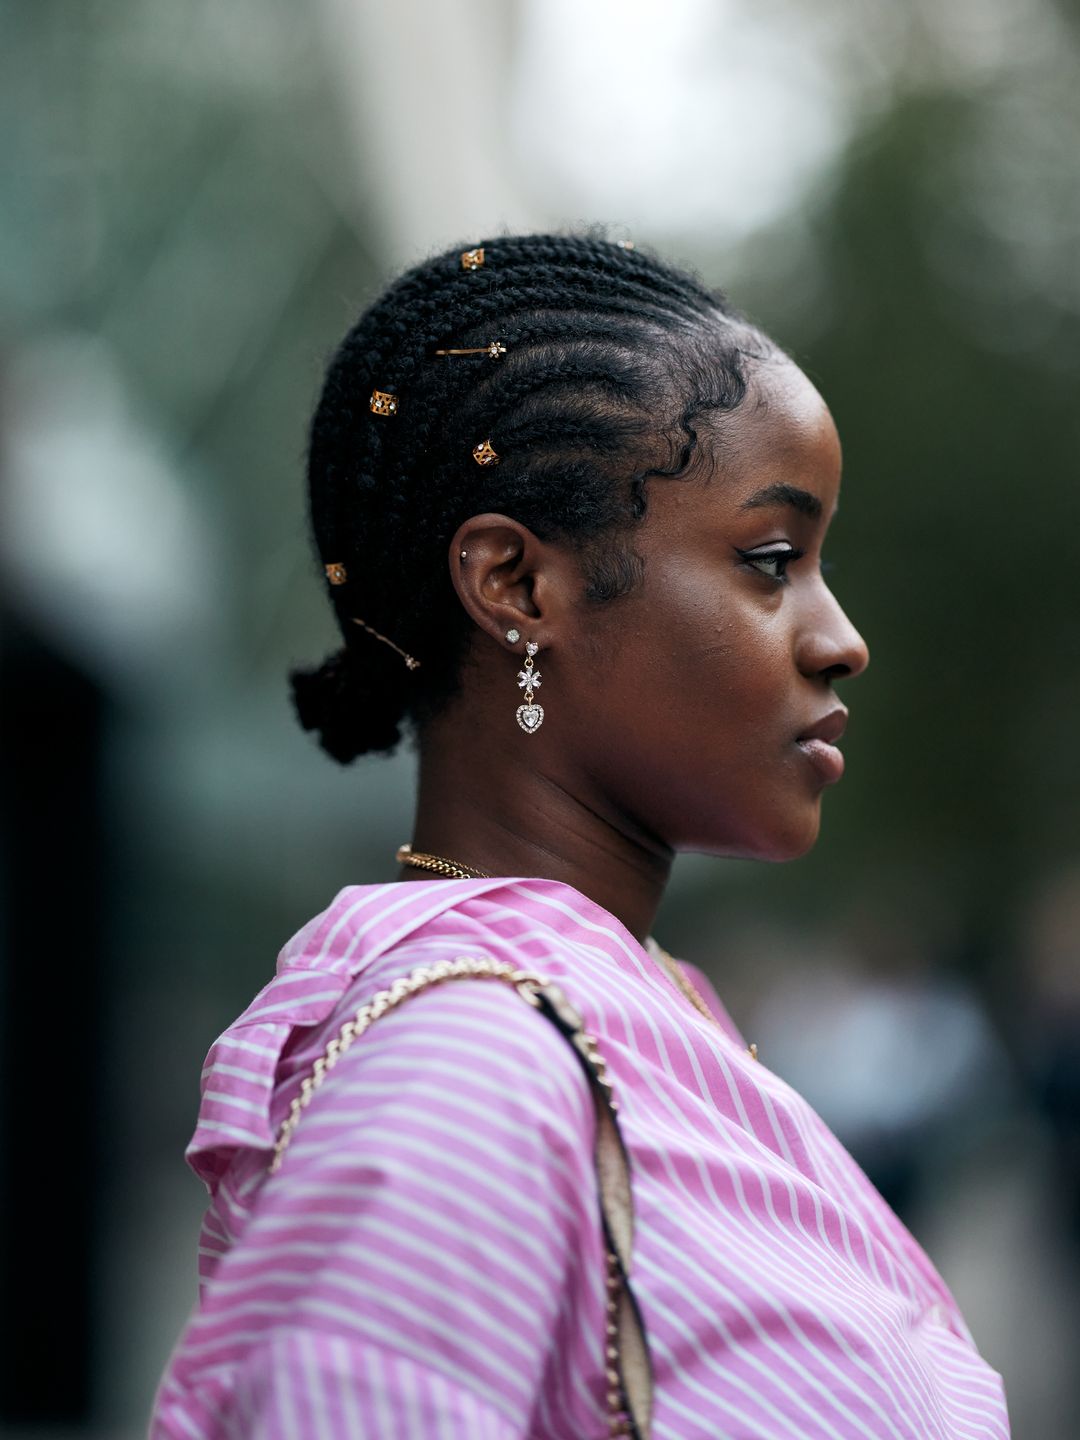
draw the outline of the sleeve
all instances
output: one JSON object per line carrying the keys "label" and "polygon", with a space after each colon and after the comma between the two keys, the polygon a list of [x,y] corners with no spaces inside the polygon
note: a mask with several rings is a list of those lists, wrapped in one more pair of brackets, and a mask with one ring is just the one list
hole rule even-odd
{"label": "sleeve", "polygon": [[589,1085],[568,1045],[549,1023],[500,983],[461,980],[427,992],[386,1015],[346,1053],[306,1110],[278,1174],[264,1179],[244,1232],[221,1262],[180,1345],[158,1401],[155,1437],[250,1437],[267,1440],[373,1436],[409,1440],[467,1436],[482,1440],[520,1440],[550,1413],[573,1433],[603,1432],[604,1266],[593,1150],[595,1118]]}

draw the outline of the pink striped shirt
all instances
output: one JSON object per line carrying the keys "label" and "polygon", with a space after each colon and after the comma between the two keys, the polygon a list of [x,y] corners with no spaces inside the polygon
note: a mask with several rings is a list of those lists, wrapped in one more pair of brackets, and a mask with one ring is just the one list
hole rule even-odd
{"label": "pink striped shirt", "polygon": [[604,1268],[592,1150],[594,1118],[587,1083],[563,1038],[505,986],[462,980],[427,992],[381,1019],[342,1059],[305,1113],[279,1173],[266,1176],[275,1135],[301,1080],[345,1018],[393,979],[435,959],[483,955],[542,972],[575,1000],[609,1065],[631,1160],[638,1223],[632,1279],[648,1332],[656,1379],[654,1433],[658,1440],[850,1440],[996,1440],[1009,1434],[1001,1378],[979,1357],[956,1304],[926,1256],[818,1116],[777,1076],[751,1058],[711,988],[694,978],[720,1025],[697,1013],[650,955],[613,916],[564,883],[535,879],[488,879],[348,887],[282,950],[276,976],[210,1050],[190,1160],[212,1195],[200,1242],[201,1300],[173,1356],[156,1400],[152,1436],[335,1440],[352,1435],[414,1440],[583,1440],[608,1433],[603,1400]]}

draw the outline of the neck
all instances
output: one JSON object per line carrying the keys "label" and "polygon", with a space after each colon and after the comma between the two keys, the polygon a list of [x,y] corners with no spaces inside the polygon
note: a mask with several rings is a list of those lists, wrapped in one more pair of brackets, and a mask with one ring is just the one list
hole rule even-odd
{"label": "neck", "polygon": [[[413,848],[495,875],[549,878],[569,884],[615,916],[640,942],[650,933],[670,874],[673,851],[640,832],[629,817],[616,813],[604,799],[543,769],[541,750],[531,756],[518,746],[510,755],[482,744],[458,727],[431,726],[421,745],[418,796],[413,836]],[[423,872],[406,867],[399,878],[403,880],[433,879]]]}

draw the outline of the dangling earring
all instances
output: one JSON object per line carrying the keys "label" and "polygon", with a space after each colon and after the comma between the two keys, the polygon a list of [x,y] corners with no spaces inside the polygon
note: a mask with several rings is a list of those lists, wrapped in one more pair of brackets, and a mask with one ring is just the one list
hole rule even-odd
{"label": "dangling earring", "polygon": [[539,688],[542,681],[541,673],[534,668],[534,657],[540,648],[536,642],[529,640],[526,644],[526,656],[523,668],[517,675],[518,686],[525,690],[524,703],[517,708],[516,717],[519,725],[527,734],[535,734],[545,719],[543,706],[534,700],[534,687]]}

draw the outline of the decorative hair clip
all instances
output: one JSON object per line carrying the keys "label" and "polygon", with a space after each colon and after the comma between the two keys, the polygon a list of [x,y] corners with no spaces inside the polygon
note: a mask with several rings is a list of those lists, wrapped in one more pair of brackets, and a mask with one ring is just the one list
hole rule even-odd
{"label": "decorative hair clip", "polygon": [[485,354],[496,360],[507,353],[507,346],[501,340],[493,340],[486,345],[479,347],[438,349],[434,351],[435,356]]}
{"label": "decorative hair clip", "polygon": [[383,416],[395,416],[398,411],[398,399],[392,392],[385,392],[375,389],[372,393],[369,404],[372,413]]}
{"label": "decorative hair clip", "polygon": [[473,458],[480,466],[487,466],[499,463],[500,458],[491,443],[489,438],[473,447],[472,453]]}
{"label": "decorative hair clip", "polygon": [[482,267],[485,262],[485,251],[481,246],[461,252],[461,264],[463,269],[467,271],[474,271]]}
{"label": "decorative hair clip", "polygon": [[633,239],[620,239],[615,242],[618,248],[622,248],[625,250],[633,250],[636,248]]}
{"label": "decorative hair clip", "polygon": [[407,653],[393,641],[376,630],[358,617],[351,617],[353,622],[361,627],[379,641],[387,645],[399,654],[410,671],[415,670],[420,667],[421,662]]}
{"label": "decorative hair clip", "polygon": [[325,573],[329,582],[333,586],[337,586],[346,583],[347,579],[347,571],[344,564],[336,562],[332,562],[324,566]]}

